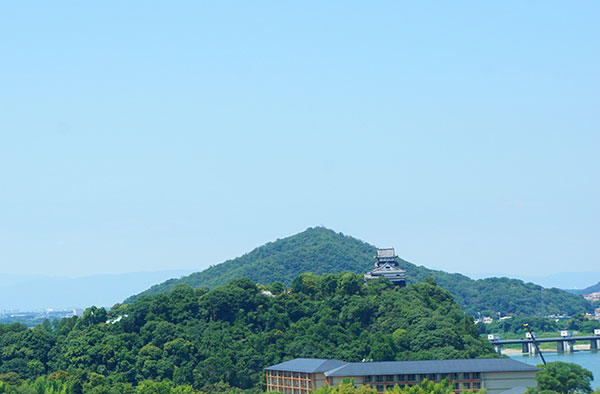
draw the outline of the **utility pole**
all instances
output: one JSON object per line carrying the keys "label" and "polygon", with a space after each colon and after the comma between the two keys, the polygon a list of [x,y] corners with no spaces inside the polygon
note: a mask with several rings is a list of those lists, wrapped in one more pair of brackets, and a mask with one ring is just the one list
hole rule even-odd
{"label": "utility pole", "polygon": [[539,354],[544,365],[546,366],[546,362],[540,349],[536,341],[534,336],[529,327],[529,325],[530,324],[526,323],[524,325],[525,330],[529,333],[532,341],[536,349]]}

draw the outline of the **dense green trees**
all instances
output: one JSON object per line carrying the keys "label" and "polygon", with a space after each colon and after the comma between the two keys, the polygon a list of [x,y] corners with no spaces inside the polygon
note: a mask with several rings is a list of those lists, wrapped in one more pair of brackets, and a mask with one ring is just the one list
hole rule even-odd
{"label": "dense green trees", "polygon": [[[258,283],[267,284],[279,282],[289,285],[296,276],[305,272],[313,272],[319,274],[349,271],[363,274],[373,268],[375,247],[359,240],[322,227],[315,227],[290,237],[268,243],[240,257],[211,267],[201,272],[192,274],[180,279],[173,279],[154,286],[142,294],[156,294],[168,291],[178,284],[183,283],[199,288],[213,288],[240,277],[247,277]],[[530,316],[544,314],[564,314],[573,315],[591,311],[592,305],[580,296],[558,289],[544,289],[540,286],[514,279],[502,278],[489,278],[481,280],[473,280],[461,274],[451,274],[415,265],[403,260],[399,260],[401,267],[407,271],[410,283],[417,283],[431,276],[442,287],[450,291],[464,311],[474,316],[479,312],[488,316],[495,316],[499,312],[503,315],[511,314]],[[136,298],[132,297],[128,302]]]}
{"label": "dense green trees", "polygon": [[554,392],[563,394],[582,393],[592,393],[591,383],[593,376],[590,371],[574,363],[556,362],[550,362],[545,365],[541,364],[537,366],[543,369],[535,375],[538,383],[538,389],[529,390],[530,393],[542,393],[546,391]]}
{"label": "dense green trees", "polygon": [[[130,384],[119,384],[107,385],[103,379],[96,379],[96,383],[88,384],[84,387],[78,387],[71,381],[64,381],[42,378],[27,382],[23,382],[16,384],[8,384],[0,381],[0,394],[74,394],[81,391],[92,394],[242,394],[242,390],[236,389],[222,382],[206,386],[204,391],[197,391],[188,385],[177,386],[168,380],[158,382],[147,380],[140,382],[135,388]],[[391,394],[454,394],[452,388],[447,380],[440,383],[436,383],[425,381],[419,385],[401,388],[397,386],[385,392]],[[376,390],[366,386],[355,388],[352,382],[348,381],[333,387],[323,387],[316,390],[314,394],[377,394]],[[463,391],[464,394],[473,394],[473,391]],[[479,394],[485,394],[485,389],[478,391]]]}
{"label": "dense green trees", "polygon": [[[386,390],[386,393],[393,394],[453,394],[454,392],[447,379],[439,383],[430,382],[426,380],[419,385],[415,385],[410,387],[402,387],[397,386],[390,390]],[[323,387],[315,391],[315,394],[377,394],[377,390],[371,388],[367,386],[360,386],[356,389],[351,381],[347,381],[337,386],[331,387]],[[466,390],[461,393],[468,394],[474,393],[470,390]],[[484,389],[478,391],[479,394],[485,394],[486,390]]]}
{"label": "dense green trees", "polygon": [[35,379],[41,375],[71,384],[74,392],[102,392],[108,387],[138,394],[141,386],[137,382],[187,387],[191,390],[210,392],[235,392],[236,388],[260,392],[264,385],[263,367],[296,357],[318,357],[357,361],[364,359],[387,360],[466,358],[496,355],[488,342],[479,338],[476,328],[447,291],[429,282],[414,284],[402,289],[394,289],[384,280],[370,282],[365,287],[361,276],[346,272],[341,274],[304,274],[293,280],[289,292],[277,283],[268,288],[275,296],[263,294],[260,287],[248,279],[237,279],[210,292],[181,285],[166,293],[138,298],[131,304],[116,305],[109,311],[90,307],[81,318],[74,317],[28,329],[18,324],[0,326],[0,374],[14,373],[13,379]]}
{"label": "dense green trees", "polygon": [[136,387],[129,383],[110,382],[101,375],[90,374],[89,379],[82,384],[78,378],[73,376],[67,375],[58,380],[51,377],[47,378],[42,377],[28,381],[8,382],[0,381],[0,394],[77,394],[81,393],[92,394],[203,394],[208,393],[235,394],[240,393],[223,384],[218,385],[214,391],[201,392],[193,389],[190,385],[176,385],[170,380],[157,381],[145,380],[138,383]]}

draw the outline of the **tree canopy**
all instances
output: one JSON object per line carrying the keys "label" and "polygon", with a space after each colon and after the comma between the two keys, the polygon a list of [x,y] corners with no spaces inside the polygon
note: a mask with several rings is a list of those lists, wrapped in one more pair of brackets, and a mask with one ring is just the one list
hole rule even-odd
{"label": "tree canopy", "polygon": [[591,383],[593,376],[592,372],[574,363],[556,362],[550,362],[545,365],[541,364],[537,366],[543,369],[536,374],[536,379],[538,383],[538,389],[541,391],[548,390],[563,394],[582,393],[592,393]]}
{"label": "tree canopy", "polygon": [[53,323],[47,322],[30,330],[21,324],[0,325],[0,374],[11,373],[14,381],[35,379],[39,376],[60,377],[89,391],[95,387],[120,387],[127,392],[129,386],[139,391],[139,381],[166,382],[174,387],[185,386],[197,391],[214,392],[221,384],[229,391],[242,389],[260,392],[264,387],[264,367],[297,357],[334,358],[352,362],[364,359],[383,360],[401,360],[496,357],[489,342],[481,339],[471,317],[465,315],[449,293],[431,282],[413,284],[401,289],[393,288],[387,280],[370,281],[367,286],[360,275],[346,272],[339,274],[303,274],[294,279],[289,290],[276,283],[265,289],[248,279],[241,278],[209,291],[181,285],[166,293],[141,297],[130,304],[117,305],[107,311],[102,308],[88,308],[82,317],[67,318]]}

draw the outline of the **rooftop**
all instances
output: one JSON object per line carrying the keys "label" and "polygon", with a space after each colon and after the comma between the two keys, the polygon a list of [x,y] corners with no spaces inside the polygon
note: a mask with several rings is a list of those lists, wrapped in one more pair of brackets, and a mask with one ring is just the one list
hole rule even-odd
{"label": "rooftop", "polygon": [[354,363],[347,363],[337,360],[298,358],[265,368],[267,370],[274,370],[313,373],[323,372],[327,376],[357,376],[380,375],[409,374],[446,373],[463,372],[505,372],[538,371],[536,367],[508,358],[478,359],[432,360],[408,361],[368,362]]}
{"label": "rooftop", "polygon": [[355,376],[378,375],[407,374],[442,373],[467,372],[506,372],[529,371],[535,371],[540,370],[533,366],[508,358],[495,358],[493,359],[473,359],[439,360],[401,361],[379,362],[350,363],[325,373],[326,376]]}
{"label": "rooftop", "polygon": [[265,368],[266,370],[290,371],[295,372],[316,373],[329,371],[348,364],[342,361],[330,359],[297,358],[295,359],[278,364]]}
{"label": "rooftop", "polygon": [[394,248],[386,248],[382,249],[377,249],[377,253],[376,258],[394,258],[398,257],[396,256]]}
{"label": "rooftop", "polygon": [[384,274],[387,273],[397,273],[404,274],[407,272],[406,271],[396,266],[392,266],[392,265],[386,263],[385,265],[382,265],[373,269],[373,270],[369,272],[373,274],[378,273]]}

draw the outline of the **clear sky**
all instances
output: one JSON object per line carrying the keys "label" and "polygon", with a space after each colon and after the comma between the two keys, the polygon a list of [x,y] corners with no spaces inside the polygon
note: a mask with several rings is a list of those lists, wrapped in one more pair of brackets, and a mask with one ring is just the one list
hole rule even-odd
{"label": "clear sky", "polygon": [[30,273],[72,276],[172,269],[200,269],[244,253],[266,242],[321,224],[380,246],[394,246],[400,256],[418,264],[454,272],[550,273],[564,271],[600,271],[600,2],[594,1],[411,2],[287,1],[144,2],[140,1],[66,2],[2,2],[0,15],[0,273]]}

